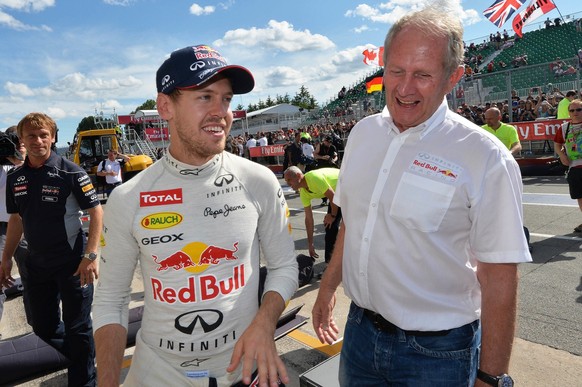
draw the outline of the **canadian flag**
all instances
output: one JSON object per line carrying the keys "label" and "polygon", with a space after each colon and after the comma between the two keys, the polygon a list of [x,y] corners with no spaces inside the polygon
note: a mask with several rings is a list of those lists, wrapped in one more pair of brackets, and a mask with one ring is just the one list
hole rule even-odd
{"label": "canadian flag", "polygon": [[363,62],[368,65],[372,65],[379,66],[383,67],[384,65],[384,58],[383,60],[384,49],[383,47],[379,47],[380,48],[367,49],[363,51],[363,53],[364,57]]}

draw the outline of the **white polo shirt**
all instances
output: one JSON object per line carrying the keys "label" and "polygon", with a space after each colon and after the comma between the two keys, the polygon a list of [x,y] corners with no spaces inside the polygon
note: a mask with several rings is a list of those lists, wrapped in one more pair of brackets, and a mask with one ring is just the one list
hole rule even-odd
{"label": "white polo shirt", "polygon": [[429,120],[402,133],[395,127],[387,109],[381,113],[364,118],[351,131],[343,160],[334,202],[341,207],[346,228],[342,277],[346,293],[357,305],[377,312],[402,329],[431,331],[455,328],[476,320],[480,317],[481,299],[480,286],[476,276],[476,261],[495,263],[531,262],[522,222],[522,185],[519,167],[505,146],[495,137],[448,109],[446,99]]}

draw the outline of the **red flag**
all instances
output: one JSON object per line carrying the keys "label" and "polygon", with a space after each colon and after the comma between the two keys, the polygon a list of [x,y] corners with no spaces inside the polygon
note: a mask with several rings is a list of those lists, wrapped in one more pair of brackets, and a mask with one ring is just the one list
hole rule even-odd
{"label": "red flag", "polygon": [[496,0],[490,7],[483,11],[483,15],[499,28],[501,28],[508,18],[517,10],[521,7],[526,0]]}
{"label": "red flag", "polygon": [[377,91],[381,91],[383,86],[382,81],[383,81],[383,77],[379,76],[381,77],[376,77],[367,82],[366,83],[367,94]]}
{"label": "red flag", "polygon": [[383,67],[384,66],[383,55],[384,50],[383,46],[378,48],[372,49],[367,49],[363,51],[363,53],[364,57],[363,62],[368,65],[374,65]]}
{"label": "red flag", "polygon": [[530,4],[514,18],[512,24],[514,30],[519,37],[522,37],[522,28],[526,25],[530,23],[534,20],[556,8],[556,5],[550,0],[532,0]]}

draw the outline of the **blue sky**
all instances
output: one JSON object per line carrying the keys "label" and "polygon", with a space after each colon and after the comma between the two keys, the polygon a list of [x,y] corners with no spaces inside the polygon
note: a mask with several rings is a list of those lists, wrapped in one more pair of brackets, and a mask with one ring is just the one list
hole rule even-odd
{"label": "blue sky", "polygon": [[[443,0],[439,1],[397,0],[383,2],[338,0],[328,1],[227,0],[223,2],[167,0],[0,0],[0,130],[16,123],[31,110],[45,112],[55,119],[59,127],[59,146],[71,141],[78,124],[83,117],[93,115],[96,109],[105,113],[128,114],[147,99],[156,99],[155,71],[172,50],[195,44],[209,44],[222,53],[229,62],[246,66],[255,74],[256,86],[252,93],[235,97],[232,108],[287,94],[293,97],[304,84],[321,105],[334,96],[342,86],[349,87],[375,69],[362,63],[364,49],[381,45],[390,26],[402,14],[424,7],[426,3],[438,3],[463,19],[466,41],[483,37],[497,31],[496,27],[482,16],[482,11],[492,4],[494,0]],[[554,0],[563,16],[582,11],[575,0]],[[552,19],[560,15],[555,10],[548,14]],[[502,27],[511,32],[511,20]]]}

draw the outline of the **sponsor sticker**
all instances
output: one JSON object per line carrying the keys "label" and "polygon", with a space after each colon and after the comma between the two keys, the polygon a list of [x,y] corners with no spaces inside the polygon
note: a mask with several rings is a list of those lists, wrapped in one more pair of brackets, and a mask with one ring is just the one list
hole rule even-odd
{"label": "sponsor sticker", "polygon": [[462,168],[455,164],[441,157],[420,151],[409,166],[409,170],[417,174],[431,177],[443,181],[452,183],[457,179],[462,171]]}
{"label": "sponsor sticker", "polygon": [[180,188],[158,191],[140,192],[140,207],[144,207],[165,205],[182,204],[183,199],[182,196],[182,189]]}
{"label": "sponsor sticker", "polygon": [[183,219],[182,215],[176,212],[157,212],[159,213],[150,214],[142,218],[140,223],[143,228],[148,229],[164,229],[172,227],[177,225],[181,223]]}

